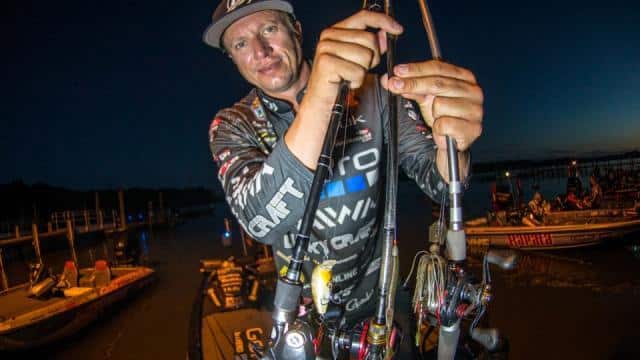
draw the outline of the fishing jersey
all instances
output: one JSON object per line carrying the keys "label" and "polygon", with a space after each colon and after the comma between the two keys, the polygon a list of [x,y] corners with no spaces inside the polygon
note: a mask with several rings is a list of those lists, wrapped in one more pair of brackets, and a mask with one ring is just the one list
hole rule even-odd
{"label": "fishing jersey", "polygon": [[[369,75],[361,88],[354,90],[345,117],[338,131],[333,151],[332,172],[324,185],[313,225],[302,273],[304,283],[303,296],[310,296],[309,280],[314,266],[327,259],[337,260],[333,270],[334,290],[345,305],[347,320],[371,315],[375,304],[375,293],[381,261],[381,249],[378,216],[384,206],[384,183],[382,175],[385,171],[384,146],[385,133],[383,123],[388,121],[387,96],[376,75]],[[210,148],[218,168],[218,176],[231,209],[239,223],[250,236],[258,241],[272,246],[277,268],[284,275],[295,245],[295,238],[308,198],[314,174],[291,153],[284,141],[284,136],[296,115],[289,103],[268,96],[254,88],[243,100],[219,112],[211,124],[209,132]],[[398,109],[398,158],[400,167],[431,198],[440,202],[447,188],[435,165],[436,147],[430,132],[412,102],[400,99]]]}

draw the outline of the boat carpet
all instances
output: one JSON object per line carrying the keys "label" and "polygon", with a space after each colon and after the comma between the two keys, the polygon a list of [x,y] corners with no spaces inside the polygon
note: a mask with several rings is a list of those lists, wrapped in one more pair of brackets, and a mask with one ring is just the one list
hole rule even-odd
{"label": "boat carpet", "polygon": [[254,359],[255,355],[252,350],[251,343],[257,343],[257,345],[264,346],[264,342],[268,337],[272,326],[271,313],[267,311],[262,311],[251,308],[233,311],[210,314],[203,319],[202,330],[202,341],[201,339],[203,359]]}
{"label": "boat carpet", "polygon": [[27,287],[23,287],[14,289],[4,294],[0,295],[0,318],[4,318],[6,319],[30,312],[58,302],[64,300],[64,298],[52,297],[45,299],[37,299],[28,296]]}

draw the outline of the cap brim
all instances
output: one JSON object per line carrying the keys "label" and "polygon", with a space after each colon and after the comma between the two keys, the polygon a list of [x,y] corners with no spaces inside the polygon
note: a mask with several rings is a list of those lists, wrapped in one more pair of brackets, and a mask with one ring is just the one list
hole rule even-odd
{"label": "cap brim", "polygon": [[288,2],[277,0],[266,0],[247,5],[232,11],[224,16],[216,22],[209,25],[204,33],[203,39],[205,43],[215,48],[221,48],[220,43],[221,37],[224,32],[232,23],[241,18],[255,12],[266,10],[277,10],[292,14],[293,14],[293,8]]}

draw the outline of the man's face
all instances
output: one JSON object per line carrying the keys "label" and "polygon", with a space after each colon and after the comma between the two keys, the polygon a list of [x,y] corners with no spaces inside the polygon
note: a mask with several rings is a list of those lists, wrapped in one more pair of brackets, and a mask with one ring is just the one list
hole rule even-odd
{"label": "man's face", "polygon": [[302,61],[299,34],[281,12],[267,10],[254,13],[238,20],[228,27],[223,36],[223,44],[242,75],[248,82],[272,95],[288,90],[298,80],[300,67]]}

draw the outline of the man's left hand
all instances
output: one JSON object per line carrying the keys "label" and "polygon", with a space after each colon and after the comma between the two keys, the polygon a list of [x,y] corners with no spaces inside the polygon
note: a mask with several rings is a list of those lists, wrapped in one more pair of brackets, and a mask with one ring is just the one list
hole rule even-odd
{"label": "man's left hand", "polygon": [[385,75],[382,80],[382,85],[386,89],[405,98],[413,100],[419,105],[423,117],[427,125],[432,128],[434,139],[439,149],[446,150],[446,144],[445,135],[450,136],[455,139],[459,150],[464,152],[479,137],[482,131],[483,105],[483,93],[473,73],[466,69],[442,62],[433,60],[423,62],[395,65],[394,74],[390,79]]}

